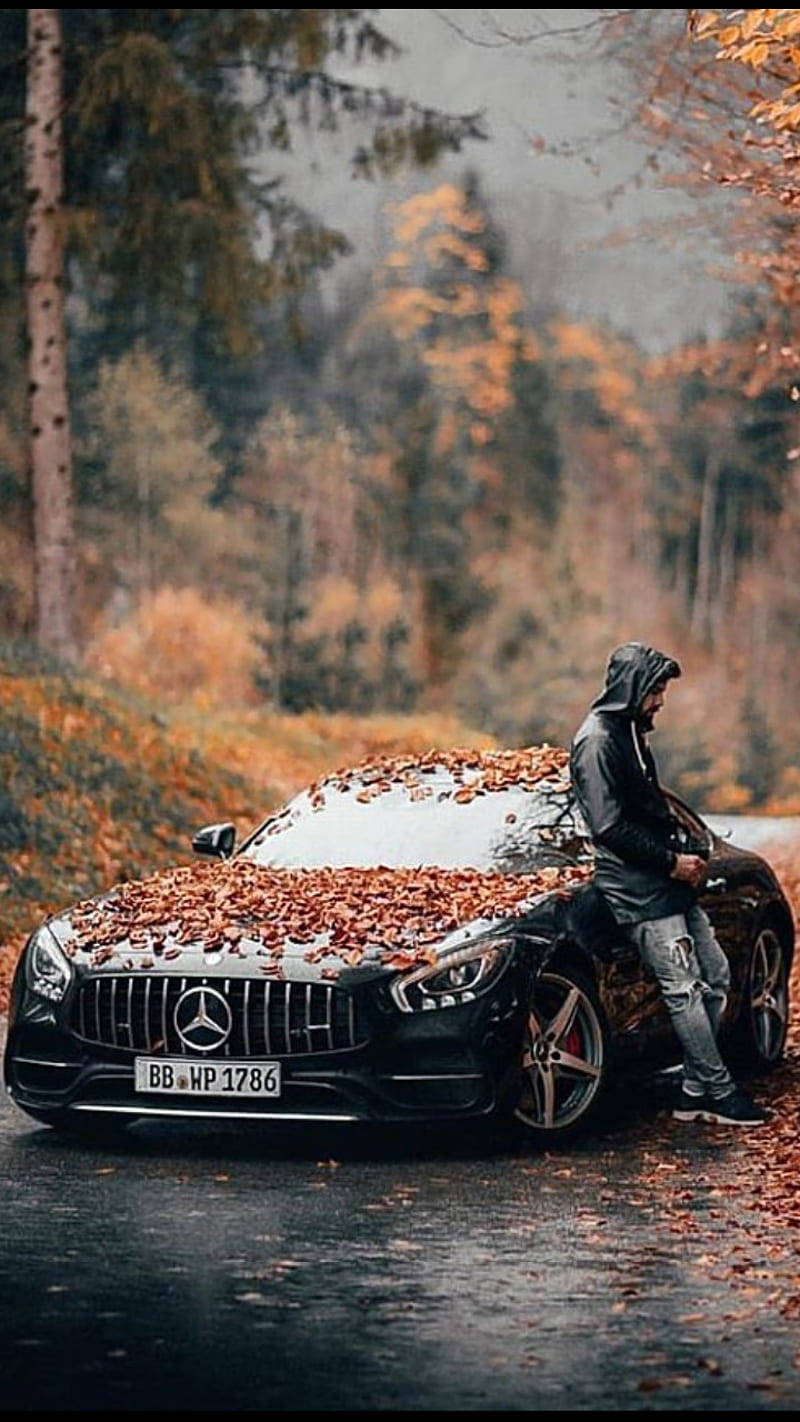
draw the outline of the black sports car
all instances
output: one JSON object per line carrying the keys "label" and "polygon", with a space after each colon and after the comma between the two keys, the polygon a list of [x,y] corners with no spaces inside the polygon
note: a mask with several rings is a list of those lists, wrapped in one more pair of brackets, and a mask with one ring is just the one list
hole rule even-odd
{"label": "black sports car", "polygon": [[[50,919],[32,933],[15,975],[5,1062],[5,1082],[14,1101],[38,1121],[76,1131],[153,1116],[316,1121],[428,1121],[504,1113],[541,1137],[588,1122],[615,1074],[676,1061],[678,1048],[656,985],[602,911],[591,883],[592,852],[569,789],[566,752],[544,746],[525,751],[431,753],[359,766],[316,782],[256,829],[234,853],[234,825],[213,825],[195,835],[194,849],[211,859],[126,884]],[[675,818],[692,838],[707,837],[712,855],[702,902],[731,961],[733,983],[724,1025],[726,1049],[767,1068],[780,1058],[786,1037],[789,971],[794,943],[790,906],[764,859],[724,843],[673,796]]]}

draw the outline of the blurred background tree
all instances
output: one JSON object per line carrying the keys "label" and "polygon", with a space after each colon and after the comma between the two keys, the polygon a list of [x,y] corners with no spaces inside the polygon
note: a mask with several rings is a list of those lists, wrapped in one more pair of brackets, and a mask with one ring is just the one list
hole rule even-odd
{"label": "blurred background tree", "polygon": [[[788,50],[774,73],[734,54],[786,12],[742,12],[727,48],[711,23],[687,44],[684,12],[619,12],[608,35],[637,97],[636,118],[660,162],[695,195],[729,192],[728,264],[742,288],[725,328],[654,356],[633,333],[572,315],[519,280],[502,216],[467,161],[457,178],[419,170],[482,132],[475,116],[448,117],[336,79],[337,65],[389,51],[366,11],[63,11],[66,304],[75,465],[77,584],[73,633],[88,664],[149,698],[300,713],[450,711],[508,743],[568,740],[600,684],[609,647],[635,636],[677,655],[686,668],[658,737],[666,779],[708,807],[800,807],[800,739],[794,710],[800,690],[798,371],[790,110],[768,109],[754,139],[752,85],[777,104],[791,76]],[[27,458],[22,149],[27,12],[0,11],[4,83],[0,97],[0,318],[0,631],[18,637],[36,628]],[[386,214],[386,245],[370,279],[352,275],[332,296],[319,281],[349,242],[305,210],[269,168],[305,128],[333,124],[353,137],[353,170],[365,176],[411,162],[402,193]]]}
{"label": "blurred background tree", "polygon": [[329,63],[336,56],[381,58],[393,48],[364,10],[110,10],[4,10],[0,15],[4,81],[0,113],[0,166],[6,175],[1,215],[11,254],[3,278],[20,291],[26,259],[27,331],[31,344],[29,437],[33,482],[39,642],[67,656],[74,655],[72,497],[62,304],[67,285],[91,305],[91,344],[114,356],[138,340],[183,361],[213,407],[223,364],[244,360],[258,349],[253,314],[281,297],[291,310],[311,276],[348,248],[347,238],[304,211],[281,182],[265,175],[254,154],[289,148],[294,127],[360,119],[367,133],[352,159],[360,173],[385,172],[404,162],[430,164],[441,150],[482,134],[477,115],[449,116],[337,78]]}

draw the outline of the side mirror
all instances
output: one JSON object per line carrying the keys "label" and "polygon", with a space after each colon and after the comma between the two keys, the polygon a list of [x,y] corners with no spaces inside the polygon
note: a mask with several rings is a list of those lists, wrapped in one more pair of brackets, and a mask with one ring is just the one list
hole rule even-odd
{"label": "side mirror", "polygon": [[204,827],[193,836],[192,843],[193,851],[198,854],[219,858],[225,860],[231,857],[235,845],[236,833],[235,826],[231,821],[219,824]]}

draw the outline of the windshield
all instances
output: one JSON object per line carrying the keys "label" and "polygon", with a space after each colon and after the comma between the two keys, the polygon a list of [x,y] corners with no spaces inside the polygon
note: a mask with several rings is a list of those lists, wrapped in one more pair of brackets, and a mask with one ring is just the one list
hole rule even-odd
{"label": "windshield", "polygon": [[586,831],[570,794],[559,783],[543,780],[533,788],[515,787],[471,792],[468,784],[441,773],[426,778],[424,793],[393,783],[379,794],[368,793],[356,780],[344,788],[335,784],[299,794],[284,810],[261,826],[239,852],[263,866],[283,868],[366,867],[412,868],[424,866],[528,874],[541,868],[591,860],[591,851]]}

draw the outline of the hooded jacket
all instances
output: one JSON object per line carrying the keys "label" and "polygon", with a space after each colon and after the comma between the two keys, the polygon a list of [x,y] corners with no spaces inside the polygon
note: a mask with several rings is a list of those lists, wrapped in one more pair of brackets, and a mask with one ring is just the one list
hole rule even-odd
{"label": "hooded jacket", "polygon": [[633,641],[616,649],[609,657],[605,687],[574,737],[571,753],[571,774],[575,795],[595,847],[595,884],[604,896],[618,922],[631,924],[685,912],[696,902],[696,892],[689,884],[670,878],[676,860],[677,825],[658,780],[655,762],[645,739],[645,722],[641,712],[642,700],[661,682],[682,675],[677,661],[654,649]]}

